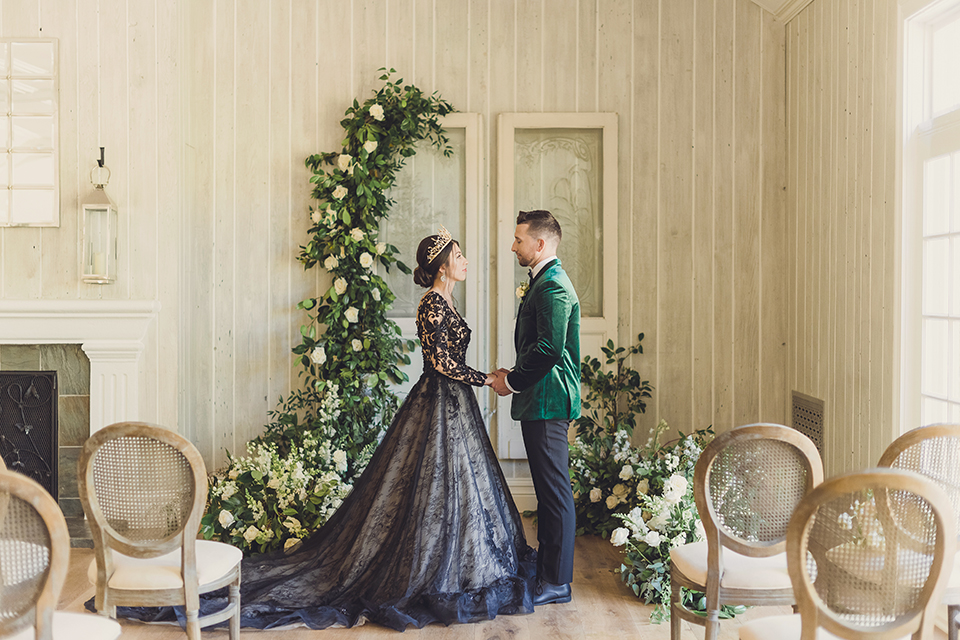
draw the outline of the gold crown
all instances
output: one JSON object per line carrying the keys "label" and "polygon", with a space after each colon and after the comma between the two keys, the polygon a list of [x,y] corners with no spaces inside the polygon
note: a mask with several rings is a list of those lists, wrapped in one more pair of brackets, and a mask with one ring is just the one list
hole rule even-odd
{"label": "gold crown", "polygon": [[428,264],[433,262],[433,261],[451,241],[452,237],[448,230],[441,224],[435,241],[433,245],[427,252],[427,260]]}

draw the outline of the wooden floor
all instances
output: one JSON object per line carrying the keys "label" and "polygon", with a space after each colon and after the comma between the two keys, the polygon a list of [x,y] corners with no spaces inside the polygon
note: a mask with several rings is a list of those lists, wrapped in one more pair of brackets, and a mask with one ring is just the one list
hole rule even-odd
{"label": "wooden floor", "polygon": [[[620,552],[605,540],[589,535],[577,539],[572,603],[538,607],[534,613],[526,615],[502,616],[487,622],[452,626],[430,625],[420,630],[410,628],[400,637],[396,631],[370,623],[351,629],[338,628],[316,631],[305,628],[268,631],[243,629],[241,636],[265,640],[332,640],[336,639],[365,640],[380,638],[411,640],[433,638],[482,640],[517,640],[635,638],[646,640],[669,640],[670,623],[655,625],[648,621],[652,607],[642,604],[624,585],[613,571],[620,565]],[[83,612],[83,605],[94,593],[86,578],[86,569],[92,557],[91,549],[74,549],[66,586],[61,597],[60,609]],[[187,636],[179,627],[170,625],[149,625],[123,621],[122,640],[183,640]],[[737,640],[737,626],[744,621],[767,615],[790,612],[790,608],[765,607],[752,609],[739,619],[722,623],[719,640]],[[703,640],[702,627],[685,626],[683,640]],[[226,640],[229,634],[224,630],[203,631],[203,640]],[[530,519],[525,518],[528,540],[536,541],[535,529]]]}

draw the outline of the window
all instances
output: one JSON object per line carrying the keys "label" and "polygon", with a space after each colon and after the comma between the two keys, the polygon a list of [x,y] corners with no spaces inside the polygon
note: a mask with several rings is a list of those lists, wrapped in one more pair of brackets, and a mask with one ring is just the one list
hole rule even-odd
{"label": "window", "polygon": [[0,102],[3,113],[0,154],[0,226],[59,226],[57,128],[58,118],[57,50],[56,39],[0,39]]}
{"label": "window", "polygon": [[928,4],[904,22],[904,153],[903,244],[903,359],[902,414],[904,429],[939,422],[960,422],[960,78],[955,69],[960,56],[960,0],[942,0]]}

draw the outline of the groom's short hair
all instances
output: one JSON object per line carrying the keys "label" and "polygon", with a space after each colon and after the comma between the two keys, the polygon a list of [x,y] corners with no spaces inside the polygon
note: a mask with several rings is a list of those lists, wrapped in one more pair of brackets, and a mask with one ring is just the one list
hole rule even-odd
{"label": "groom's short hair", "polygon": [[558,244],[562,238],[562,233],[560,225],[556,219],[549,211],[543,210],[534,210],[532,211],[519,211],[517,219],[517,225],[527,224],[530,234],[539,239],[544,239],[547,237],[555,238]]}

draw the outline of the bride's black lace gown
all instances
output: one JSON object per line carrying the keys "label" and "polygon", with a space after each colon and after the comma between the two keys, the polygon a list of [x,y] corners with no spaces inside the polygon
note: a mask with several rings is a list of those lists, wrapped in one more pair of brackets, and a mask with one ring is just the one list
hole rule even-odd
{"label": "bride's black lace gown", "polygon": [[[268,628],[303,622],[313,628],[356,624],[364,618],[401,631],[411,624],[419,628],[431,622],[455,623],[490,619],[497,615],[533,612],[532,591],[537,553],[527,545],[519,516],[484,427],[472,386],[482,386],[485,375],[464,365],[470,331],[465,322],[437,292],[428,292],[421,301],[416,322],[423,349],[424,371],[399,410],[373,458],[336,514],[293,552],[246,557],[242,565],[242,626]],[[219,609],[220,602],[204,602],[203,609]]]}

